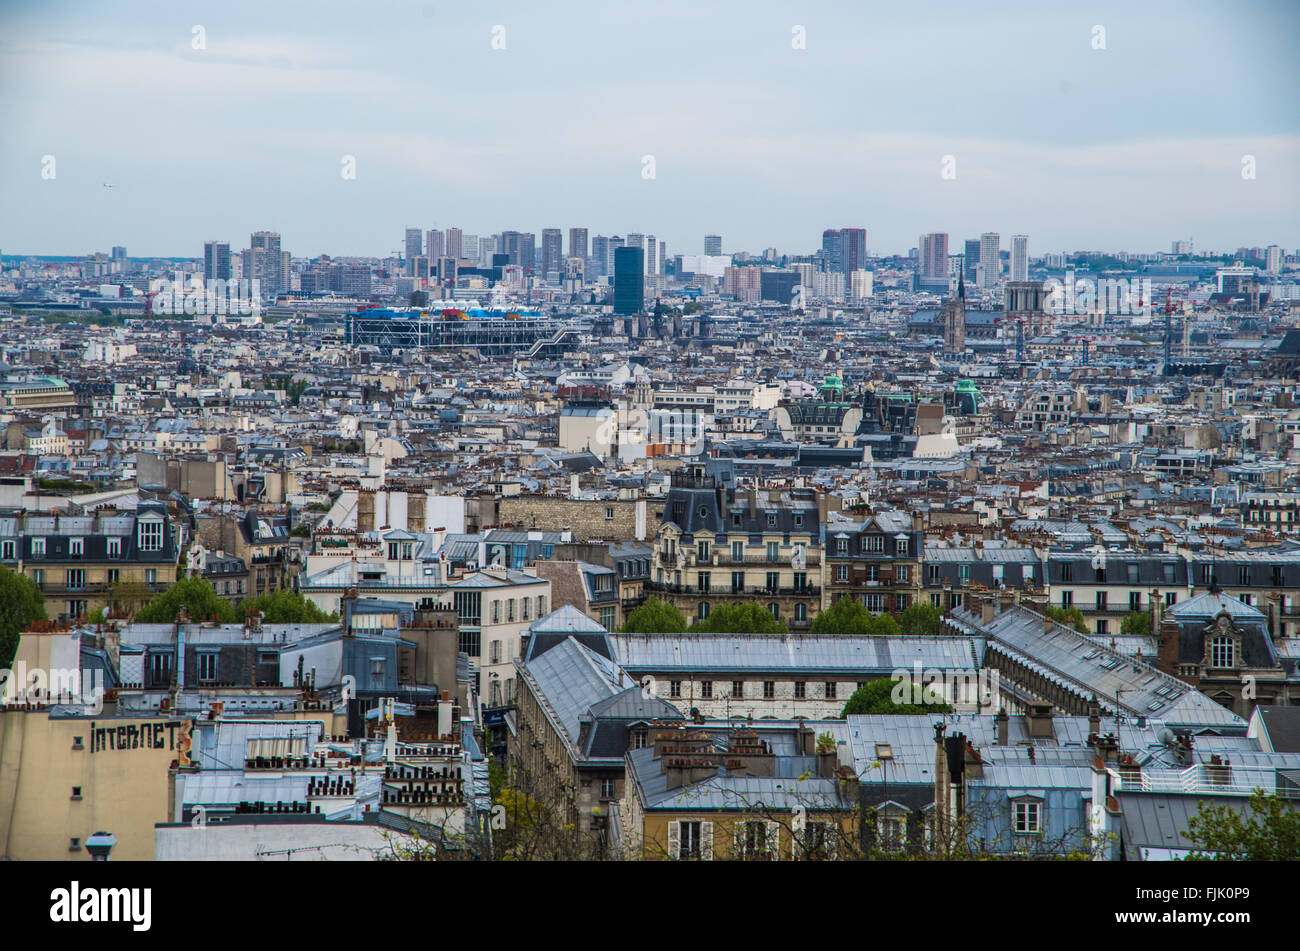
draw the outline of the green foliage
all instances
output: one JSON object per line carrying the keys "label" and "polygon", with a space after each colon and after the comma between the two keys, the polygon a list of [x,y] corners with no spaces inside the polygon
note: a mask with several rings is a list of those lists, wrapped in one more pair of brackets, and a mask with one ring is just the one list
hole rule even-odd
{"label": "green foliage", "polygon": [[88,611],[87,618],[88,623],[93,624],[103,624],[106,619],[104,607],[97,607]]}
{"label": "green foliage", "polygon": [[911,605],[897,617],[901,634],[917,636],[934,636],[939,634],[943,613],[939,607],[927,602],[918,602]]}
{"label": "green foliage", "polygon": [[137,614],[135,620],[144,623],[166,623],[175,621],[183,604],[187,610],[191,620],[198,621],[214,618],[229,624],[237,619],[234,607],[227,601],[218,596],[208,581],[197,577],[191,577],[179,581],[150,600]]}
{"label": "green foliage", "polygon": [[829,732],[823,732],[817,736],[817,748],[818,752],[835,752],[837,745],[834,735]]}
{"label": "green foliage", "polygon": [[1150,635],[1152,631],[1152,619],[1149,611],[1132,613],[1123,620],[1121,627],[1121,635]]}
{"label": "green foliage", "polygon": [[876,615],[867,610],[856,598],[846,596],[836,600],[831,607],[820,612],[814,618],[810,628],[811,634],[845,634],[896,635],[901,632],[898,624],[891,615]]}
{"label": "green foliage", "polygon": [[1300,859],[1300,810],[1291,802],[1257,789],[1249,800],[1249,814],[1229,806],[1212,806],[1203,802],[1199,806],[1198,815],[1189,819],[1189,828],[1185,834],[1197,845],[1190,859],[1228,861],[1295,861]]}
{"label": "green foliage", "polygon": [[297,592],[286,589],[282,589],[270,593],[240,601],[235,611],[235,616],[241,619],[247,615],[259,612],[263,613],[263,623],[324,623],[339,620],[337,613],[325,613],[314,603]]}
{"label": "green foliage", "polygon": [[1050,619],[1074,628],[1078,632],[1084,634],[1092,633],[1087,624],[1084,615],[1077,606],[1071,605],[1067,610],[1056,606],[1048,605],[1043,609],[1043,614]]}
{"label": "green foliage", "polygon": [[785,622],[776,618],[760,604],[753,602],[733,602],[720,605],[712,610],[707,618],[695,621],[689,628],[690,633],[785,633],[788,629]]}
{"label": "green foliage", "polygon": [[295,537],[310,538],[313,532],[313,527],[310,523],[304,522],[300,522],[291,530],[290,534]]}
{"label": "green foliage", "polygon": [[92,492],[96,490],[96,486],[91,483],[76,479],[52,477],[35,479],[37,489],[42,492],[65,494],[75,494]]}
{"label": "green foliage", "polygon": [[651,633],[684,633],[687,629],[687,622],[681,611],[675,605],[650,597],[646,602],[634,609],[628,616],[623,626],[619,629],[621,633],[646,634]]}
{"label": "green foliage", "polygon": [[0,566],[0,668],[10,668],[21,634],[33,621],[46,619],[43,594],[34,582],[25,576],[6,567]]}
{"label": "green foliage", "polygon": [[297,407],[300,403],[301,396],[311,385],[309,381],[304,380],[295,382],[289,382],[285,388],[286,397],[292,406]]}
{"label": "green foliage", "polygon": [[[952,708],[943,698],[932,690],[906,680],[900,682],[890,678],[872,681],[853,693],[845,705],[841,714],[841,719],[851,715],[880,714],[915,714],[951,712]],[[894,698],[896,693],[908,702],[899,702]]]}

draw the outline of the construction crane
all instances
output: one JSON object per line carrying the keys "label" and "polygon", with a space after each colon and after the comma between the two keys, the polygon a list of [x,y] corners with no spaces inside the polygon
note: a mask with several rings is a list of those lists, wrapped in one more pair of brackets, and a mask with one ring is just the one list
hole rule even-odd
{"label": "construction crane", "polygon": [[159,294],[159,291],[152,291],[145,293],[146,300],[144,316],[146,320],[152,317],[153,298]]}

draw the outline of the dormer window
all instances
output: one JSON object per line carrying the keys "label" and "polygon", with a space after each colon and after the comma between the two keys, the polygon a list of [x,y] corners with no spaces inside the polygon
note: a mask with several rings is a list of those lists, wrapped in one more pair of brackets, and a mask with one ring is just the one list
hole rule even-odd
{"label": "dormer window", "polygon": [[84,539],[80,538],[70,539],[70,551],[69,553],[71,558],[82,558],[84,553]]}
{"label": "dormer window", "polygon": [[121,553],[121,539],[115,537],[107,539],[107,557],[114,558],[120,557]]}
{"label": "dormer window", "polygon": [[160,520],[140,520],[138,528],[139,547],[141,551],[149,552],[154,551],[161,551],[163,547],[163,526]]}
{"label": "dormer window", "polygon": [[33,538],[31,545],[32,557],[44,557],[46,550],[46,538]]}
{"label": "dormer window", "polygon": [[1233,668],[1235,664],[1235,639],[1230,636],[1216,636],[1211,641],[1211,667],[1220,669]]}

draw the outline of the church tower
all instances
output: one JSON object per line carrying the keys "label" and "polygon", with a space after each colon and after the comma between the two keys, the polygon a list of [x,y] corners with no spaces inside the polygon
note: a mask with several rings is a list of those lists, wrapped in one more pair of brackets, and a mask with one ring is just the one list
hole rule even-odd
{"label": "church tower", "polygon": [[965,351],[965,300],[964,277],[964,257],[959,262],[959,283],[956,296],[944,302],[942,315],[944,331],[944,353],[961,353]]}

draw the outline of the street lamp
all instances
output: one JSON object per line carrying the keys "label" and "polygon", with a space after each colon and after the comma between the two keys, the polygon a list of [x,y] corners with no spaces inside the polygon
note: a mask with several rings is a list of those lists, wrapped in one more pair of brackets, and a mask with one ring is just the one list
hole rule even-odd
{"label": "street lamp", "polygon": [[109,860],[109,856],[117,841],[116,836],[101,830],[96,832],[86,840],[86,849],[91,855],[92,861],[105,862]]}

